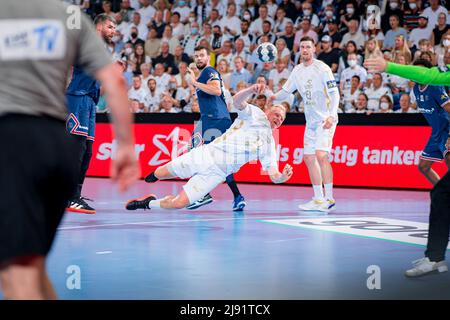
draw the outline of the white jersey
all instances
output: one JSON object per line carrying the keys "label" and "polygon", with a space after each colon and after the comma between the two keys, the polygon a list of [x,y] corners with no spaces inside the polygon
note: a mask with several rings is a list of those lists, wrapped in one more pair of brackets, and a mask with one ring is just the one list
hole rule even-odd
{"label": "white jersey", "polygon": [[307,124],[312,125],[316,125],[321,123],[330,116],[337,118],[337,111],[335,114],[331,114],[331,108],[330,93],[333,91],[338,91],[335,79],[331,70],[330,67],[320,60],[313,59],[313,63],[307,67],[302,63],[298,65],[294,68],[287,81],[283,86],[283,90],[292,93],[296,90],[299,92],[303,99],[305,116]]}
{"label": "white jersey", "polygon": [[243,110],[237,110],[238,117],[233,123],[231,127],[222,135],[210,143],[204,146],[209,152],[214,160],[214,163],[227,175],[237,172],[243,165],[249,162],[259,160],[264,170],[268,170],[272,166],[278,167],[277,162],[277,156],[275,148],[275,143],[270,124],[264,112],[256,106],[248,104]]}

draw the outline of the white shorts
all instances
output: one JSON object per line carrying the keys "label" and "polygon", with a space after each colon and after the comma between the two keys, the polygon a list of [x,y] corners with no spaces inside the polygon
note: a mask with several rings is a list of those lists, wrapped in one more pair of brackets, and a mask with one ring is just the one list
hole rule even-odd
{"label": "white shorts", "polygon": [[225,173],[218,168],[210,154],[205,148],[206,145],[202,145],[178,157],[170,162],[170,170],[178,177],[183,179],[190,178],[183,188],[186,193],[190,203],[192,203],[200,199],[211,191],[220,184],[224,182],[226,178]]}
{"label": "white shorts", "polygon": [[331,151],[334,134],[336,129],[337,123],[336,123],[329,129],[324,129],[322,124],[318,124],[317,126],[310,126],[306,125],[304,136],[304,154],[309,154],[307,155],[315,154],[316,150],[324,151],[329,153]]}

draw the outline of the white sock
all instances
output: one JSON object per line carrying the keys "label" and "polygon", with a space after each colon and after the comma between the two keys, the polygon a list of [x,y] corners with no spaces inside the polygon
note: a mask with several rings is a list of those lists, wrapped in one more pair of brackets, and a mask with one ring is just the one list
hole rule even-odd
{"label": "white sock", "polygon": [[314,198],[317,199],[322,199],[324,198],[322,186],[320,185],[313,185],[314,194]]}
{"label": "white sock", "polygon": [[160,204],[162,199],[159,199],[155,200],[151,200],[148,205],[148,206],[150,209],[153,208],[161,208],[161,204]]}
{"label": "white sock", "polygon": [[324,184],[325,194],[326,199],[332,200],[334,199],[333,196],[333,183],[328,183],[330,184]]}

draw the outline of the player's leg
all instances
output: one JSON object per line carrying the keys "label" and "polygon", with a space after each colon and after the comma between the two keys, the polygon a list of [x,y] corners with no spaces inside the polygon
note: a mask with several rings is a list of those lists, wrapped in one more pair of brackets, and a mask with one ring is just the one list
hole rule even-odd
{"label": "player's leg", "polygon": [[445,157],[445,162],[448,169],[450,170],[450,151],[448,151],[448,153],[447,151],[445,155],[444,159]]}
{"label": "player's leg", "polygon": [[67,208],[67,211],[89,214],[94,214],[96,213],[95,209],[90,206],[81,195],[82,188],[92,155],[92,141],[94,136],[95,124],[95,113],[92,112],[94,106],[91,98],[86,96],[72,96],[68,95],[68,104],[71,111],[67,124],[68,131],[77,142],[77,146],[74,154],[78,154],[79,173],[78,186],[71,199]]}
{"label": "player's leg", "polygon": [[14,259],[13,259],[4,263],[0,266],[0,283],[5,299],[24,300],[42,300],[46,298],[45,294],[42,287],[42,275],[44,271],[44,265],[45,257],[41,256],[26,256]]}
{"label": "player's leg", "polygon": [[[2,196],[0,200],[0,250],[0,276],[1,286],[6,298],[15,299],[42,299],[55,297],[52,290],[45,271],[45,259],[50,250],[59,224],[61,220],[68,200],[75,190],[78,174],[78,167],[77,162],[72,153],[75,146],[73,141],[65,132],[64,124],[55,120],[41,119],[32,117],[16,116],[13,121],[0,123],[0,136],[6,140],[0,142],[5,148],[5,152],[0,153],[0,167],[9,167],[0,176],[0,189]],[[10,153],[14,149],[15,161],[11,162]],[[11,140],[19,148],[6,143]],[[39,131],[39,135],[33,134]]]}
{"label": "player's leg", "polygon": [[450,229],[450,172],[447,173],[433,188],[430,193],[431,199],[427,248],[425,252],[425,258],[420,259],[413,262],[414,267],[406,271],[405,275],[409,277],[415,277],[424,275],[431,272],[445,272],[449,270],[445,262],[445,256],[448,244]]}
{"label": "player's leg", "polygon": [[420,158],[419,161],[418,168],[421,173],[425,176],[430,183],[434,185],[440,180],[440,176],[431,168],[434,162],[435,161],[429,160],[427,160],[423,158]]}
{"label": "player's leg", "polygon": [[331,128],[325,129],[321,126],[319,127],[317,132],[316,149],[316,156],[318,160],[321,170],[321,174],[323,182],[324,187],[326,204],[325,205],[325,210],[332,210],[335,206],[335,202],[333,194],[333,172],[331,164],[329,160],[329,155],[331,151],[333,139],[337,124],[334,124]]}
{"label": "player's leg", "polygon": [[[242,211],[246,205],[245,199],[241,193],[234,178],[233,174],[232,174],[228,176],[227,175],[226,182],[227,184],[231,191],[232,191],[234,200],[233,201],[233,211]],[[223,134],[231,127],[232,123],[230,119],[222,119],[216,122],[215,128],[219,129],[221,135]],[[207,139],[205,136],[205,141],[207,141]],[[216,136],[214,139],[217,138]]]}
{"label": "player's leg", "polygon": [[[192,148],[197,148],[203,145],[208,144],[221,135],[222,135],[222,131],[220,127],[220,120],[199,120],[194,129],[191,139],[192,143]],[[186,208],[190,210],[194,210],[213,202],[212,196],[208,193],[196,201],[189,204]]]}
{"label": "player's leg", "polygon": [[[204,155],[204,151],[200,146],[199,148],[195,148],[188,152],[176,158],[170,162],[158,168],[153,172],[147,176],[148,180],[147,182],[155,182],[159,180],[169,179],[177,177],[182,179],[189,178],[196,174],[207,166],[206,162],[202,161]],[[150,201],[156,200],[156,204],[159,209],[160,205],[160,202],[164,199],[163,204],[168,208],[173,206],[173,208],[186,202],[186,200],[182,195],[178,198],[174,200],[175,196],[170,196],[159,200],[154,194],[150,194],[141,198],[131,200],[127,202],[126,207],[127,210],[145,209],[150,209],[149,205]]]}
{"label": "player's leg", "polygon": [[177,195],[168,195],[162,198],[158,198],[154,195],[150,195],[144,198],[130,201],[127,205],[127,210],[146,209],[153,209],[157,208],[166,209],[181,209],[199,200],[225,180],[222,177],[212,172],[205,171],[205,173],[200,173],[192,176],[188,182],[183,186],[183,190]]}
{"label": "player's leg", "polygon": [[324,202],[324,197],[322,185],[322,178],[321,169],[318,160],[316,156],[315,144],[316,138],[316,130],[306,126],[304,137],[304,160],[307,167],[311,183],[313,188],[314,194],[312,200],[305,204],[299,205],[299,209],[307,211],[317,211]]}

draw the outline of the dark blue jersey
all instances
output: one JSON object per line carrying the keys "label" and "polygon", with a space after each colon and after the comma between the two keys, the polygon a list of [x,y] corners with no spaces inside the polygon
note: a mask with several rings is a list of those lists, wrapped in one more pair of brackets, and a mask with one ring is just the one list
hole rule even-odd
{"label": "dark blue jersey", "polygon": [[95,104],[97,104],[100,94],[100,85],[98,81],[90,76],[82,69],[78,66],[74,66],[72,79],[67,89],[66,94],[73,95],[85,95],[89,96],[93,99]]}
{"label": "dark blue jersey", "polygon": [[450,98],[443,86],[433,86],[429,85],[421,87],[417,84],[413,87],[413,91],[418,109],[424,116],[429,124],[432,128],[432,136],[448,135],[449,131],[449,116],[443,107],[445,104],[450,102]]}
{"label": "dark blue jersey", "polygon": [[197,88],[196,92],[202,120],[213,119],[221,119],[225,118],[230,119],[230,115],[226,104],[224,95],[223,90],[223,83],[219,73],[213,67],[209,66],[203,69],[197,81],[204,84],[211,80],[216,80],[220,81],[222,92],[220,96],[212,95],[205,92]]}

